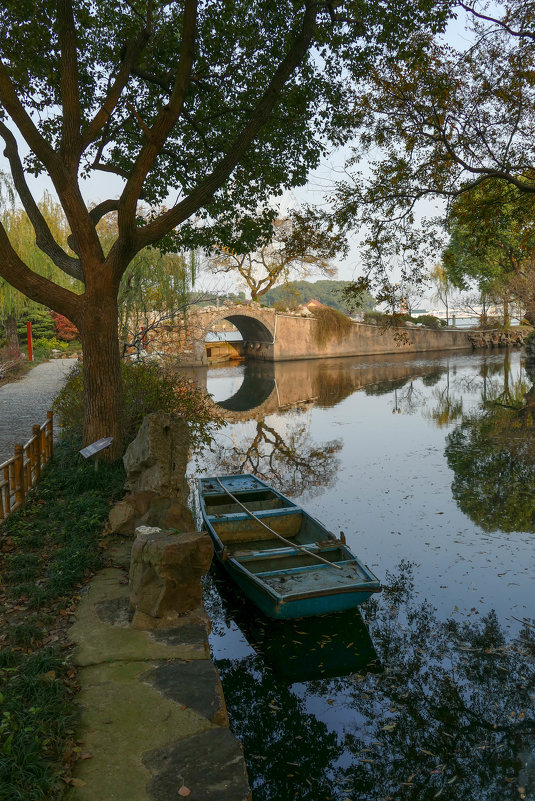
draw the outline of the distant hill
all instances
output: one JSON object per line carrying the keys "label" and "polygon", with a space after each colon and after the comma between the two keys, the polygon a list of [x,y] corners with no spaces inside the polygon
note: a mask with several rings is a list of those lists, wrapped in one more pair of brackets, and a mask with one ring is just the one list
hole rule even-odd
{"label": "distant hill", "polygon": [[[345,304],[341,296],[341,290],[351,282],[346,281],[330,280],[325,279],[314,282],[306,281],[296,281],[289,284],[271,289],[261,297],[261,303],[269,306],[282,305],[289,307],[306,303],[311,300],[316,300],[349,315],[352,310]],[[372,296],[366,292],[360,310],[364,311],[372,311],[375,307],[375,302]]]}

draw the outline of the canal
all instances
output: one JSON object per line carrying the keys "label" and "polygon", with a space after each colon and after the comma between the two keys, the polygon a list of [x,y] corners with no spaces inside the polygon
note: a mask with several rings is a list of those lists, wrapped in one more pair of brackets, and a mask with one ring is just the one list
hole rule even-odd
{"label": "canal", "polygon": [[232,728],[242,742],[255,801],[384,801],[398,799],[473,799],[477,801],[535,799],[535,554],[535,443],[534,392],[520,352],[486,352],[304,361],[284,364],[252,363],[197,371],[197,377],[222,407],[227,423],[200,463],[205,474],[254,472],[307,508],[336,534],[343,531],[351,548],[383,580],[384,592],[352,613],[280,624],[267,621],[230,588],[217,569],[207,579],[205,602],[212,620],[211,649],[222,680]]}

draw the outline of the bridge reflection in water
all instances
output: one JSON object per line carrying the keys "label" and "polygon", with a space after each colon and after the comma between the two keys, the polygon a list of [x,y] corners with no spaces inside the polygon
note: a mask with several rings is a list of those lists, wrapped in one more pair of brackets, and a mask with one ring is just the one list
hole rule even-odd
{"label": "bridge reflection in water", "polygon": [[[381,394],[381,385],[391,390],[419,377],[438,378],[445,369],[449,354],[431,352],[424,354],[406,354],[365,357],[321,359],[290,362],[247,362],[243,367],[243,380],[237,391],[226,399],[217,401],[217,406],[224,410],[225,419],[237,421],[262,418],[279,410],[313,402],[325,408],[333,406],[362,388]],[[223,376],[229,366],[213,367],[186,368],[185,372],[206,389],[209,369],[211,378],[217,377],[219,370]],[[444,359],[444,367],[439,363]]]}

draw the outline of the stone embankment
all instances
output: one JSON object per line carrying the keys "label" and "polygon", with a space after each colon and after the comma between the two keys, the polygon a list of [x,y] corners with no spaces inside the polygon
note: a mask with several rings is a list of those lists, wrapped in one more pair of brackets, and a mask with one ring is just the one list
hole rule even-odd
{"label": "stone embankment", "polygon": [[230,731],[220,678],[210,658],[207,636],[210,624],[203,606],[201,579],[210,567],[213,549],[209,535],[196,532],[187,504],[188,488],[184,478],[188,451],[187,426],[174,415],[159,413],[148,416],[124,457],[129,495],[111,510],[109,528],[113,566],[97,574],[81,602],[71,632],[79,674],[82,727],[79,735],[88,758],[78,762],[68,801],[162,801],[189,796],[200,801],[247,801],[251,797],[241,745]]}
{"label": "stone embankment", "polygon": [[477,331],[468,334],[468,338],[473,348],[473,349],[502,347],[521,346],[524,344],[524,333],[517,331],[501,331],[494,330],[490,331]]}

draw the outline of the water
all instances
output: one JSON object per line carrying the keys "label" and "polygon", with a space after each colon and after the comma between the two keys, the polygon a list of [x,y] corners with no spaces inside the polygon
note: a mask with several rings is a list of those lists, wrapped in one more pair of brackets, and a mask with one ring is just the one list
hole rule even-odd
{"label": "water", "polygon": [[229,418],[213,452],[203,459],[206,474],[253,471],[302,504],[336,533],[343,530],[351,548],[385,583],[385,593],[352,613],[280,625],[266,620],[234,593],[216,570],[207,583],[206,604],[213,621],[211,648],[223,682],[232,728],[243,743],[255,801],[421,799],[535,799],[535,632],[534,625],[535,438],[528,380],[518,352],[489,354],[445,354],[306,361],[284,364],[249,364],[197,372]]}

